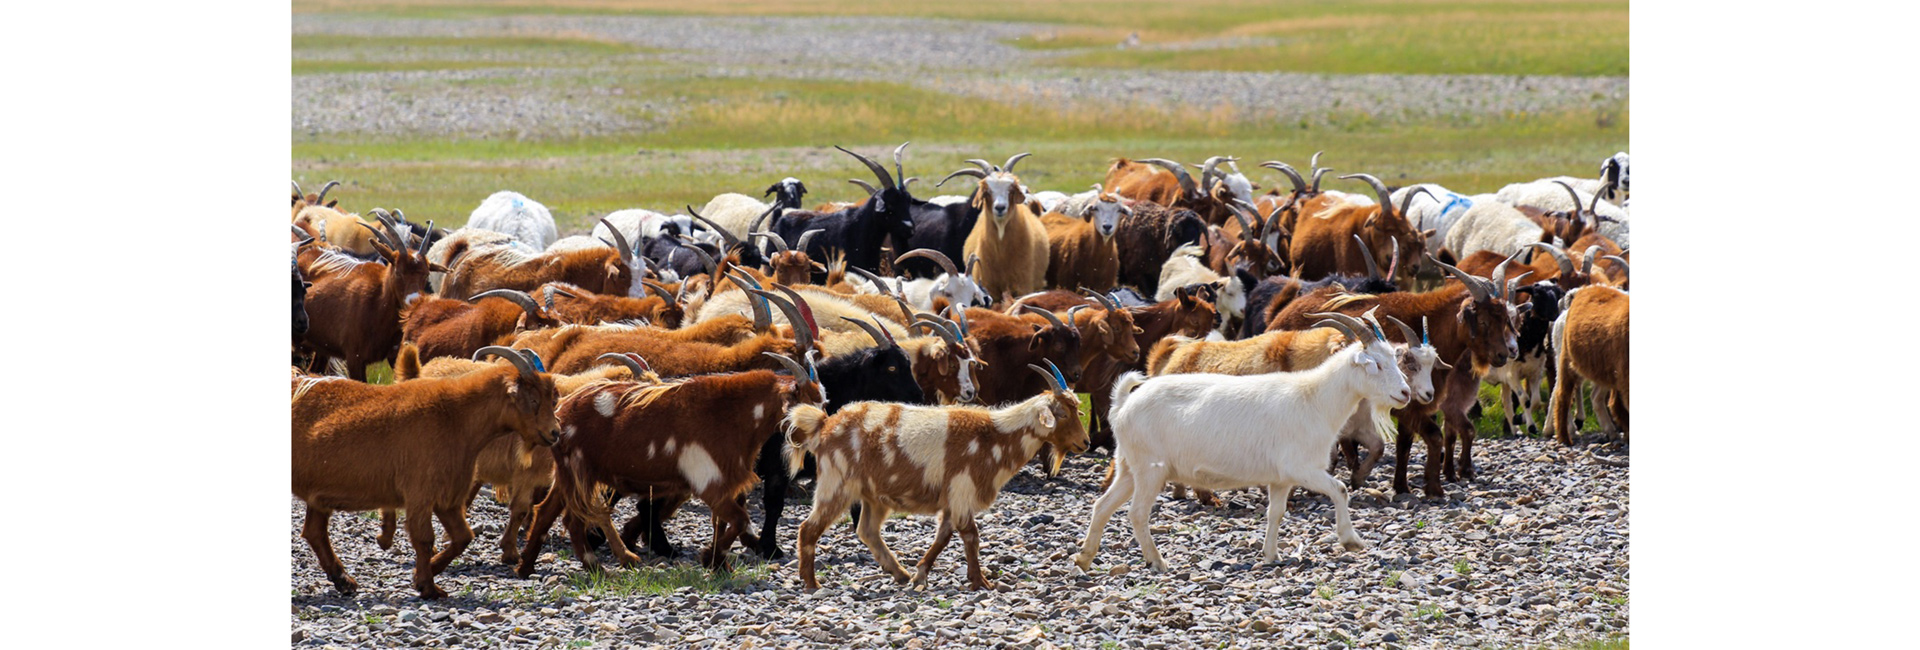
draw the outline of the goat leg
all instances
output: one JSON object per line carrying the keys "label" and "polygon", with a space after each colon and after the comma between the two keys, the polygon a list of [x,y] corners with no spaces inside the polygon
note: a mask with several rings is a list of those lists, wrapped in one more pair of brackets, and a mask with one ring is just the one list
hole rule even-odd
{"label": "goat leg", "polygon": [[432,573],[436,576],[444,572],[448,565],[469,546],[474,537],[473,533],[466,519],[466,511],[464,504],[434,509],[435,517],[439,520],[449,539],[449,546],[433,557],[432,564]]}
{"label": "goat leg", "polygon": [[938,526],[935,538],[925,554],[916,567],[916,571],[911,581],[912,585],[916,588],[923,588],[927,585],[930,571],[938,555],[947,547],[954,533],[954,529],[949,512],[942,510],[939,514]]}
{"label": "goat leg", "polygon": [[715,572],[731,572],[727,557],[736,537],[749,534],[750,520],[743,505],[744,499],[738,498],[731,498],[721,494],[702,495],[702,500],[708,504],[711,512],[715,532],[711,547],[702,554],[703,563]]}
{"label": "goat leg", "polygon": [[333,511],[308,505],[302,535],[312,549],[320,566],[337,591],[346,596],[352,596],[357,590],[357,583],[345,574],[343,565],[336,554],[330,540],[328,525]]}
{"label": "goat leg", "polygon": [[900,565],[896,557],[887,546],[880,533],[880,527],[891,510],[883,505],[867,503],[865,507],[868,511],[857,526],[857,534],[860,540],[867,545],[876,561],[884,572],[892,576],[896,584],[907,583],[911,578]]}
{"label": "goat leg", "polygon": [[445,597],[446,593],[434,584],[433,577],[435,573],[434,569],[433,548],[435,537],[432,523],[433,509],[426,501],[414,503],[408,503],[406,507],[406,525],[409,541],[416,554],[413,584],[422,599],[431,600]]}
{"label": "goat leg", "polygon": [[991,590],[995,587],[985,576],[979,556],[979,532],[973,516],[969,515],[962,517],[956,517],[955,528],[962,537],[968,569],[969,588],[976,590]]}
{"label": "goat leg", "polygon": [[814,508],[798,530],[797,553],[799,557],[799,573],[805,590],[812,592],[820,587],[815,574],[815,558],[818,540],[825,530],[845,512],[850,504],[850,499],[842,494],[834,494],[827,490],[817,490]]}
{"label": "goat leg", "polygon": [[525,578],[532,574],[548,533],[555,519],[565,511],[564,501],[561,495],[565,487],[561,482],[572,480],[565,473],[556,471],[554,477],[555,484],[534,509],[533,521],[529,527],[527,540],[521,551],[519,565],[513,570],[518,577]]}
{"label": "goat leg", "polygon": [[396,509],[390,508],[381,509],[381,531],[376,540],[378,547],[383,550],[391,549],[397,528],[397,514]]}
{"label": "goat leg", "polygon": [[781,446],[786,436],[777,435],[770,437],[762,449],[756,465],[756,472],[762,480],[763,502],[763,522],[760,535],[754,549],[757,554],[766,559],[778,559],[784,556],[777,543],[777,533],[791,480],[783,459]]}

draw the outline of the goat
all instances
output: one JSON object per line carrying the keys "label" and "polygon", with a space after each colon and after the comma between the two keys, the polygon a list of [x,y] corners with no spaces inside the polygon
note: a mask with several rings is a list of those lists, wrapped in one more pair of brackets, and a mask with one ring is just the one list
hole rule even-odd
{"label": "goat", "polygon": [[1073,216],[1057,212],[1046,213],[1040,218],[1048,240],[1049,260],[1045,276],[1046,285],[1054,287],[1085,287],[1104,292],[1116,287],[1119,262],[1118,250],[1113,238],[1120,218],[1133,212],[1117,194],[1100,192],[1100,185],[1094,184],[1097,199],[1087,206],[1087,217]]}
{"label": "goat", "polygon": [[502,190],[487,197],[470,215],[465,227],[489,230],[509,235],[537,251],[542,251],[559,239],[557,228],[553,216],[547,207],[517,192]]}
{"label": "goat", "polygon": [[[1334,273],[1357,273],[1368,270],[1358,250],[1349,244],[1357,235],[1371,258],[1418,259],[1433,232],[1417,230],[1404,214],[1413,193],[1425,193],[1419,189],[1403,198],[1398,212],[1394,208],[1390,193],[1378,179],[1368,174],[1349,174],[1340,178],[1362,180],[1372,186],[1380,200],[1378,204],[1364,206],[1348,202],[1337,204],[1297,220],[1292,231],[1288,260],[1301,278],[1318,279]],[[1410,265],[1405,271],[1411,273],[1417,271]]]}
{"label": "goat", "polygon": [[1438,184],[1424,183],[1406,186],[1394,190],[1390,198],[1394,204],[1402,206],[1402,215],[1412,224],[1414,229],[1422,231],[1432,230],[1433,234],[1426,238],[1426,254],[1439,257],[1452,227],[1475,202],[1470,198],[1454,192]]}
{"label": "goat", "polygon": [[531,255],[510,247],[494,247],[462,256],[447,274],[441,289],[442,295],[463,299],[492,289],[510,289],[529,292],[548,282],[565,282],[595,293],[645,298],[645,288],[638,281],[646,272],[646,261],[632,250],[618,229],[611,229],[616,246],[560,251],[552,251]]}
{"label": "goat", "polygon": [[1595,221],[1593,230],[1622,246],[1630,246],[1629,213],[1625,208],[1602,199],[1595,190],[1600,189],[1600,181],[1554,178],[1504,186],[1494,199],[1522,210],[1530,209],[1545,212],[1578,212],[1584,207],[1592,213]]}
{"label": "goat", "polygon": [[[898,582],[925,586],[935,559],[957,531],[963,539],[971,589],[992,589],[981,568],[976,514],[991,506],[1001,488],[1045,443],[1077,451],[1086,450],[1087,434],[1078,417],[1079,401],[1057,368],[1028,365],[1046,381],[1048,390],[1018,403],[996,409],[960,406],[922,407],[866,402],[852,404],[831,416],[817,407],[797,406],[787,415],[788,465],[796,468],[803,453],[812,453],[818,461],[819,470],[812,511],[800,528],[798,542],[799,574],[808,592],[820,588],[815,573],[816,546],[822,533],[856,501],[862,506],[857,535],[868,545],[879,565]],[[940,515],[937,536],[910,579],[879,535],[881,524],[892,510]]]}
{"label": "goat", "polygon": [[516,332],[553,326],[559,323],[526,293],[509,289],[499,289],[478,294],[467,300],[427,297],[403,306],[400,313],[402,341],[414,344],[423,360],[446,356],[466,358],[482,347],[509,344]]}
{"label": "goat", "polygon": [[1158,275],[1162,265],[1182,244],[1203,242],[1208,227],[1194,211],[1183,209],[1169,209],[1158,204],[1135,199],[1131,214],[1123,215],[1116,230],[1115,243],[1119,259],[1118,284],[1134,286],[1144,295],[1159,295]]}
{"label": "goat", "polygon": [[344,360],[348,377],[361,382],[366,378],[365,366],[391,357],[401,341],[401,309],[423,295],[432,266],[426,259],[424,241],[416,251],[397,243],[405,240],[383,210],[375,210],[387,232],[375,234],[375,249],[388,263],[363,262],[337,252],[310,249],[302,254],[301,273],[313,283],[305,299],[311,322],[302,343],[314,352],[309,371],[317,374],[326,368],[331,357]]}
{"label": "goat", "polygon": [[[1627,292],[1611,287],[1595,285],[1574,290],[1565,297],[1565,306],[1552,328],[1556,355],[1555,385],[1550,404],[1551,417],[1557,440],[1564,445],[1573,445],[1573,431],[1569,419],[1569,410],[1583,380],[1591,381],[1596,385],[1594,411],[1599,415],[1608,415],[1609,400],[1617,404],[1619,414],[1627,414],[1629,406],[1629,296]],[[1624,430],[1625,420],[1615,414],[1613,424]]]}
{"label": "goat", "polygon": [[1207,285],[1219,294],[1215,304],[1222,317],[1217,326],[1224,335],[1232,325],[1245,317],[1248,291],[1257,281],[1246,269],[1238,269],[1231,277],[1217,274],[1200,261],[1201,250],[1197,245],[1189,244],[1176,250],[1163,265],[1155,300],[1162,301],[1170,299],[1176,289],[1196,285]]}
{"label": "goat", "polygon": [[[1134,336],[1138,350],[1150,350],[1161,340],[1170,335],[1203,336],[1216,328],[1221,319],[1218,309],[1198,288],[1184,288],[1175,291],[1174,298],[1145,306],[1124,308],[1131,314],[1138,331]],[[1113,441],[1108,416],[1112,385],[1124,371],[1145,369],[1144,359],[1124,363],[1105,357],[1096,357],[1089,363],[1076,387],[1090,396],[1089,427],[1093,444],[1112,449]]]}
{"label": "goat", "polygon": [[[1279,225],[1287,205],[1273,207],[1265,218],[1260,217],[1256,207],[1236,200],[1232,205],[1234,220],[1230,225],[1238,228],[1211,228],[1209,232],[1210,246],[1209,266],[1216,274],[1233,275],[1236,268],[1245,268],[1255,277],[1273,276],[1286,272],[1289,264],[1282,253],[1290,245],[1291,234]],[[1216,232],[1220,235],[1222,245],[1213,246],[1211,240]]]}
{"label": "goat", "polygon": [[[843,251],[849,266],[879,272],[882,241],[890,235],[896,242],[909,241],[914,226],[909,206],[911,197],[903,185],[896,185],[893,177],[882,166],[863,156],[836,146],[841,151],[857,159],[875,174],[881,185],[863,204],[837,212],[825,213],[813,211],[795,210],[776,215],[768,214],[772,219],[770,231],[787,241],[798,241],[808,230],[824,230],[812,246],[803,250],[811,259],[824,260],[829,258],[829,248]],[[908,145],[903,143],[894,152],[897,169],[901,151]],[[749,228],[749,232],[761,231],[757,220]]]}
{"label": "goat", "polygon": [[[1280,330],[1274,320],[1293,300],[1325,287],[1337,286],[1347,293],[1366,294],[1396,293],[1400,288],[1391,278],[1380,273],[1370,254],[1361,246],[1363,260],[1369,262],[1367,274],[1336,274],[1311,282],[1305,282],[1293,277],[1269,277],[1262,280],[1247,292],[1247,315],[1240,332],[1239,338],[1251,337],[1262,332]],[[1398,267],[1396,258],[1390,263],[1389,270]]]}
{"label": "goat", "polygon": [[1518,304],[1523,299],[1533,307],[1525,313],[1516,328],[1519,354],[1506,365],[1490,369],[1483,378],[1483,382],[1500,387],[1498,399],[1506,414],[1508,431],[1516,437],[1523,432],[1536,436],[1540,431],[1533,414],[1540,402],[1540,396],[1549,367],[1553,360],[1553,351],[1549,344],[1549,335],[1553,321],[1559,317],[1559,300],[1565,293],[1561,287],[1551,282],[1537,282],[1533,284],[1516,287],[1513,291],[1514,302]]}
{"label": "goat", "polygon": [[977,269],[978,256],[969,259],[969,272],[962,272],[946,254],[932,248],[916,248],[895,259],[895,269],[904,268],[907,262],[918,259],[935,264],[942,272],[937,275],[924,276],[918,279],[898,281],[896,289],[885,289],[886,282],[859,269],[855,269],[856,273],[867,276],[880,293],[896,293],[917,309],[932,312],[943,310],[942,301],[964,307],[986,307],[992,303],[992,296],[971,276],[971,270]]}
{"label": "goat", "polygon": [[974,277],[990,296],[1020,295],[1044,288],[1049,258],[1047,235],[1037,215],[1030,208],[1019,180],[1013,173],[1014,165],[1031,154],[1021,153],[1010,157],[1003,167],[958,170],[948,175],[941,183],[956,176],[973,176],[979,179],[971,200],[974,206],[989,215],[988,219],[978,221],[966,239],[963,249],[967,256],[980,255],[981,269]]}
{"label": "goat", "polygon": [[1080,362],[1081,332],[1049,311],[1032,308],[1024,318],[977,308],[954,310],[966,341],[976,350],[981,361],[977,379],[979,402],[994,405],[1024,399],[1044,390],[1044,383],[1018,370],[1026,365],[1046,360],[1066,369],[1065,376],[1068,383],[1079,380],[1082,370]]}
{"label": "goat", "polygon": [[[405,508],[407,532],[416,556],[412,585],[425,600],[447,595],[432,580],[463,552],[474,536],[464,513],[478,454],[501,435],[514,434],[528,445],[549,445],[561,432],[554,413],[558,394],[551,376],[535,370],[531,362],[512,350],[490,346],[481,352],[506,358],[511,365],[447,379],[417,380],[382,387],[332,378],[293,377],[292,383],[292,491],[308,508],[303,534],[335,589],[349,596],[358,589],[333,550],[327,526],[333,512]],[[434,531],[430,518],[437,518],[451,539],[448,548],[434,555]]]}
{"label": "goat", "polygon": [[[1230,205],[1234,199],[1249,203],[1254,200],[1251,191],[1256,188],[1237,170],[1236,158],[1215,155],[1197,167],[1203,170],[1201,182],[1197,184],[1179,163],[1159,158],[1143,159],[1136,161],[1120,158],[1112,162],[1102,183],[1113,192],[1134,201],[1148,201],[1168,208],[1192,210],[1207,225],[1219,225],[1229,219],[1232,212]],[[1218,167],[1222,162],[1235,169],[1231,174],[1219,171]]]}
{"label": "goat", "polygon": [[661,335],[651,329],[633,329],[579,337],[553,353],[551,366],[556,372],[571,373],[590,367],[600,355],[609,352],[634,352],[648,359],[652,367],[664,377],[673,377],[768,368],[772,363],[764,353],[791,355],[797,350],[809,350],[818,336],[818,327],[796,307],[776,294],[754,290],[755,294],[767,298],[794,322],[804,324],[793,328],[793,338],[776,335],[765,327],[766,319],[755,317],[756,330],[764,333],[730,345],[724,345],[692,341]]}
{"label": "goat", "polygon": [[797,178],[787,177],[765,189],[762,195],[774,197],[774,203],[768,204],[747,195],[735,193],[726,193],[715,196],[699,212],[712,221],[722,230],[737,238],[744,239],[750,235],[748,227],[758,216],[773,210],[777,214],[786,210],[797,210],[803,207],[802,200],[808,190]]}
{"label": "goat", "polygon": [[641,283],[655,294],[642,298],[599,295],[564,282],[551,282],[541,285],[534,293],[543,296],[545,310],[550,317],[560,323],[583,324],[614,323],[628,321],[643,321],[667,328],[678,328],[685,317],[684,305],[665,286],[644,279]]}
{"label": "goat", "polygon": [[1349,516],[1346,489],[1323,469],[1343,426],[1363,400],[1404,406],[1414,397],[1393,348],[1364,327],[1354,329],[1336,319],[1322,322],[1343,330],[1353,342],[1312,370],[1243,376],[1204,374],[1170,375],[1148,378],[1136,372],[1123,375],[1114,388],[1112,417],[1117,445],[1112,486],[1097,500],[1075,565],[1089,570],[1109,517],[1131,498],[1130,518],[1136,539],[1149,566],[1160,571],[1168,570],[1147,529],[1156,496],[1168,480],[1216,490],[1265,485],[1270,495],[1262,559],[1276,561],[1280,519],[1285,515],[1287,496],[1296,484],[1327,496],[1334,504],[1338,539],[1345,549],[1356,552],[1367,547],[1354,531]]}
{"label": "goat", "polygon": [[[1503,266],[1495,270],[1491,281],[1472,275],[1438,260],[1430,260],[1458,280],[1424,293],[1348,294],[1336,286],[1321,288],[1290,303],[1274,317],[1273,327],[1284,329],[1303,329],[1316,322],[1310,312],[1333,311],[1355,315],[1379,306],[1381,313],[1404,321],[1421,320],[1432,328],[1426,334],[1441,359],[1454,368],[1434,371],[1437,398],[1431,403],[1411,405],[1395,413],[1397,423],[1394,487],[1397,493],[1411,493],[1406,480],[1406,470],[1416,433],[1426,443],[1425,492],[1429,497],[1442,497],[1441,477],[1473,481],[1471,452],[1475,429],[1467,410],[1476,402],[1479,380],[1491,367],[1500,367],[1519,355],[1514,323],[1518,312],[1530,311],[1530,306],[1510,307],[1508,296],[1510,289]],[[1445,414],[1445,438],[1434,430],[1431,414],[1437,411]],[[1461,451],[1456,474],[1451,441],[1460,440]]]}
{"label": "goat", "polygon": [[312,284],[304,279],[301,272],[298,258],[300,249],[311,244],[315,240],[309,237],[293,246],[292,251],[292,342],[297,346],[310,327],[309,316],[305,307],[307,293]]}
{"label": "goat", "polygon": [[713,542],[701,562],[716,571],[727,570],[726,554],[736,536],[758,547],[745,509],[738,499],[755,481],[753,468],[768,438],[778,434],[781,413],[798,404],[817,404],[825,399],[809,357],[804,365],[784,356],[769,354],[793,373],[790,378],[765,370],[703,376],[661,384],[606,382],[586,387],[562,400],[555,413],[565,427],[553,445],[555,467],[553,488],[535,510],[534,521],[515,573],[523,578],[532,574],[552,523],[562,514],[576,555],[588,570],[600,569],[595,554],[587,544],[587,526],[597,527],[604,535],[616,559],[627,565],[639,562],[612,524],[610,506],[598,502],[601,489],[656,499],[680,499],[697,495],[710,509],[714,526]]}

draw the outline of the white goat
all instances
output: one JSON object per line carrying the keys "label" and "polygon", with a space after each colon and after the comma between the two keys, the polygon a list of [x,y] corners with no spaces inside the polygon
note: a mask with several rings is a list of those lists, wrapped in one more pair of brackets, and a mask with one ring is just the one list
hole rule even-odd
{"label": "white goat", "polygon": [[1030,199],[1038,202],[1042,207],[1042,213],[1055,212],[1057,207],[1071,198],[1070,196],[1062,192],[1049,190],[1038,192],[1030,195]]}
{"label": "white goat", "polygon": [[1357,333],[1338,320],[1321,322],[1343,330],[1355,341],[1312,370],[1255,375],[1177,374],[1148,379],[1136,371],[1123,375],[1114,386],[1110,421],[1116,441],[1113,484],[1097,501],[1076,564],[1084,569],[1090,568],[1107,521],[1121,505],[1131,499],[1130,521],[1148,565],[1164,572],[1168,566],[1154,546],[1148,526],[1156,496],[1168,480],[1217,491],[1265,484],[1271,494],[1262,559],[1276,561],[1280,519],[1285,515],[1286,496],[1296,484],[1327,496],[1334,503],[1338,539],[1347,550],[1358,551],[1367,546],[1352,529],[1345,488],[1325,471],[1325,463],[1345,422],[1364,399],[1397,407],[1408,404],[1413,395],[1393,347],[1364,328]]}
{"label": "white goat", "polygon": [[1403,187],[1391,194],[1391,201],[1400,206],[1408,193],[1424,186],[1429,193],[1416,196],[1406,209],[1406,218],[1413,223],[1416,230],[1432,229],[1436,233],[1426,238],[1427,254],[1438,256],[1444,244],[1447,233],[1474,203],[1472,199],[1449,190],[1437,184],[1428,183]]}
{"label": "white goat", "polygon": [[[1567,179],[1563,177],[1507,186],[1496,196],[1500,200],[1516,207],[1524,206],[1546,211],[1570,211],[1577,208],[1573,203],[1575,195],[1579,197],[1581,211],[1590,208],[1599,219],[1593,230],[1624,248],[1630,247],[1629,234],[1629,210],[1602,200],[1596,203],[1594,191],[1582,189],[1582,183],[1593,187],[1597,182],[1590,179]],[[1580,182],[1567,182],[1574,190],[1573,195],[1553,180]]]}
{"label": "white goat", "polygon": [[1155,300],[1161,302],[1173,299],[1177,290],[1187,285],[1204,283],[1213,285],[1218,293],[1217,306],[1222,316],[1217,329],[1224,333],[1231,322],[1243,317],[1246,305],[1246,289],[1236,277],[1224,277],[1210,270],[1201,258],[1202,252],[1199,245],[1190,243],[1177,248],[1163,265]]}
{"label": "white goat", "polygon": [[554,219],[547,207],[516,192],[503,190],[493,194],[483,201],[470,215],[465,227],[483,229],[507,234],[530,247],[535,252],[543,251],[559,237]]}
{"label": "white goat", "polygon": [[[1446,249],[1451,251],[1456,260],[1462,260],[1480,250],[1490,250],[1505,256],[1513,254],[1542,239],[1545,230],[1511,205],[1495,200],[1494,195],[1482,194],[1470,198],[1473,202],[1451,226],[1443,239]],[[1550,184],[1559,193],[1563,202],[1568,198],[1564,188]]]}

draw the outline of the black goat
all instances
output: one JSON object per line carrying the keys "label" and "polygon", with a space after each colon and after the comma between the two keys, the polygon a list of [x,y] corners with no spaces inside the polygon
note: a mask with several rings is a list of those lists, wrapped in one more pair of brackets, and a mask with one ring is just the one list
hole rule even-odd
{"label": "black goat", "polygon": [[1119,261],[1118,284],[1133,286],[1146,296],[1157,295],[1159,276],[1163,265],[1178,247],[1185,244],[1205,241],[1207,227],[1196,212],[1185,209],[1169,209],[1148,201],[1139,201],[1132,205],[1132,213],[1121,215],[1114,235]]}
{"label": "black goat", "polygon": [[[805,252],[811,260],[831,260],[833,250],[843,251],[849,266],[879,273],[883,242],[889,235],[897,242],[910,241],[914,226],[910,206],[912,197],[882,166],[863,156],[836,146],[840,150],[856,158],[873,172],[881,184],[864,203],[841,211],[826,213],[808,210],[794,210],[779,215],[776,209],[755,220],[748,232],[760,231],[761,220],[771,216],[774,221],[770,229],[785,241],[798,242],[807,231],[819,229],[822,233],[811,241]],[[824,282],[825,272],[815,271],[814,282]],[[897,168],[900,154],[907,144],[902,144],[894,153]]]}
{"label": "black goat", "polygon": [[[951,260],[963,260],[965,241],[980,217],[981,211],[969,201],[942,205],[916,199],[910,201],[914,226],[908,245],[902,250],[912,250],[924,248],[940,251]],[[914,257],[895,266],[895,274],[913,278],[933,278],[946,271],[930,260]]]}
{"label": "black goat", "polygon": [[[294,247],[295,257],[292,266],[292,342],[297,345],[309,328],[309,320],[305,305],[305,299],[308,288],[313,284],[304,280],[297,259],[298,245]],[[313,241],[310,239],[300,245]]]}
{"label": "black goat", "polygon": [[771,207],[777,215],[779,210],[799,209],[803,207],[802,198],[809,192],[799,179],[788,177],[768,187],[763,196],[771,196],[775,197]]}

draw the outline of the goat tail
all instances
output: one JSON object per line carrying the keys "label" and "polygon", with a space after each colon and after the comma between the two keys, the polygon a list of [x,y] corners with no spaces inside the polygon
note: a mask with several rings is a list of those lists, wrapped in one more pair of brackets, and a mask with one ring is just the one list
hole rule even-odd
{"label": "goat tail", "polygon": [[[557,454],[553,490],[561,490],[562,501],[571,516],[590,522],[611,516],[611,508],[601,502],[599,497],[601,492],[606,491],[586,473],[585,469],[563,461],[561,456]],[[617,531],[606,531],[610,534],[617,534]]]}
{"label": "goat tail", "polygon": [[1116,381],[1112,390],[1111,399],[1112,404],[1108,421],[1112,420],[1111,414],[1120,412],[1124,407],[1132,391],[1146,380],[1146,376],[1138,371],[1129,371],[1123,375]]}
{"label": "goat tail", "polygon": [[817,448],[820,441],[819,435],[828,416],[824,410],[815,406],[802,404],[791,408],[782,423],[787,441],[785,448],[785,459],[790,478],[803,467],[805,455]]}
{"label": "goat tail", "polygon": [[411,380],[417,378],[421,375],[421,364],[417,347],[409,341],[401,345],[392,367],[395,382]]}

